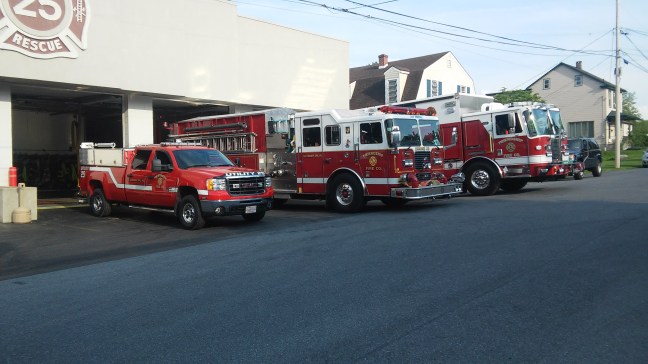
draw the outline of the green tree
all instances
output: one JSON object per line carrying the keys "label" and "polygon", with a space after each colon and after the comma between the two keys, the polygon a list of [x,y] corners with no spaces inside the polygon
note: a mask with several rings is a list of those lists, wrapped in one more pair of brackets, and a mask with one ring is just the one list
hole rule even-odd
{"label": "green tree", "polygon": [[633,147],[644,147],[648,146],[648,121],[638,121],[634,123],[633,129],[630,133],[628,137],[630,142]]}
{"label": "green tree", "polygon": [[622,110],[623,114],[636,117],[636,118],[643,119],[636,105],[635,94],[634,92],[628,92],[623,95]]}
{"label": "green tree", "polygon": [[545,102],[539,95],[531,90],[511,90],[509,91],[503,91],[499,93],[494,96],[495,101],[504,104],[508,104],[514,102],[532,101],[533,102]]}

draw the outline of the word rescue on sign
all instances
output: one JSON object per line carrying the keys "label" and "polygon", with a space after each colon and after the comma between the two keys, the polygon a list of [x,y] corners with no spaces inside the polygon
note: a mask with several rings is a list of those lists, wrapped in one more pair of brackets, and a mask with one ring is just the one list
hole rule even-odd
{"label": "word rescue on sign", "polygon": [[60,57],[74,58],[78,57],[78,50],[85,50],[87,46],[87,31],[90,13],[87,0],[0,0],[0,49],[16,51],[31,57],[44,59]]}

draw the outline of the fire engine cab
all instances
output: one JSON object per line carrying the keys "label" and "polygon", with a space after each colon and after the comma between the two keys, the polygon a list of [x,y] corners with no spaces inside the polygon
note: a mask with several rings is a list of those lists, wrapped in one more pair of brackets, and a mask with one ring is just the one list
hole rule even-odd
{"label": "fire engine cab", "polygon": [[290,199],[325,199],[328,206],[343,212],[360,211],[368,200],[378,199],[389,205],[401,205],[411,200],[450,197],[462,192],[463,174],[458,174],[447,177],[443,174],[443,160],[445,151],[438,118],[399,110],[331,110],[295,113],[288,109],[272,109],[257,112],[198,118],[177,122],[172,125],[170,136],[175,141],[198,141],[203,145],[219,149],[238,165],[264,171],[272,177],[275,194],[275,204],[281,204]]}
{"label": "fire engine cab", "polygon": [[552,105],[527,102],[505,105],[493,102],[493,97],[485,96],[457,94],[426,99],[415,105],[433,110],[440,120],[442,134],[446,139],[456,134],[457,142],[446,149],[444,169],[446,177],[462,171],[466,177],[464,185],[465,189],[476,195],[492,195],[500,189],[508,191],[516,191],[522,189],[529,181],[540,182],[564,178],[569,175],[579,178],[583,165],[570,159],[567,147],[567,139],[559,109]]}

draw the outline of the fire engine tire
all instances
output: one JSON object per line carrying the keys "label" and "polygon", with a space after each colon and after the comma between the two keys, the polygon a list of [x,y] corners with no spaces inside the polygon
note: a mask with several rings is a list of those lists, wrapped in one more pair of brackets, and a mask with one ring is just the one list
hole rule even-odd
{"label": "fire engine tire", "polygon": [[188,230],[196,230],[201,228],[205,225],[205,221],[201,211],[200,206],[196,197],[192,195],[189,195],[182,198],[179,205],[178,212],[178,217],[182,226]]}
{"label": "fire engine tire", "polygon": [[110,215],[112,208],[111,204],[107,200],[101,188],[95,188],[90,198],[89,203],[90,208],[91,212],[94,216],[100,217],[104,217]]}
{"label": "fire engine tire", "polygon": [[595,167],[591,169],[592,175],[595,177],[600,177],[602,174],[602,166],[600,161],[597,161],[596,165]]}
{"label": "fire engine tire", "polygon": [[257,222],[261,220],[262,220],[265,215],[265,211],[257,211],[259,212],[248,214],[244,214],[242,215],[243,219],[249,222]]}
{"label": "fire engine tire", "polygon": [[467,170],[465,183],[466,185],[466,189],[472,194],[482,196],[486,196],[494,194],[499,188],[501,179],[494,166],[484,163],[477,163],[470,166]]}
{"label": "fire engine tire", "polygon": [[364,196],[362,187],[359,181],[354,177],[348,174],[340,174],[333,180],[327,192],[327,206],[329,206],[340,212],[357,212],[363,209],[366,202]]}
{"label": "fire engine tire", "polygon": [[528,182],[528,179],[524,178],[517,178],[513,179],[508,179],[502,180],[500,187],[502,190],[510,192],[515,192],[520,190],[526,186]]}
{"label": "fire engine tire", "polygon": [[584,172],[582,171],[578,172],[574,174],[574,179],[577,180],[582,180],[584,176]]}

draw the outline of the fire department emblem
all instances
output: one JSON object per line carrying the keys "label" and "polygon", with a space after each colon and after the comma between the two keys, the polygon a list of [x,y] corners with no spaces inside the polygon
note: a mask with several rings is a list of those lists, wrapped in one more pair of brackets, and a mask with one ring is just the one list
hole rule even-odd
{"label": "fire department emblem", "polygon": [[516,145],[513,143],[508,143],[506,146],[506,150],[509,152],[513,152],[516,148]]}
{"label": "fire department emblem", "polygon": [[155,189],[158,190],[164,190],[166,187],[166,176],[162,174],[157,174],[159,175],[154,176],[155,184]]}
{"label": "fire department emblem", "polygon": [[0,49],[13,50],[34,58],[47,59],[60,57],[77,58],[79,49],[83,50],[87,49],[87,31],[90,13],[87,0],[0,0]]}
{"label": "fire department emblem", "polygon": [[375,156],[371,156],[369,159],[369,162],[370,166],[374,167],[377,163],[377,158]]}

